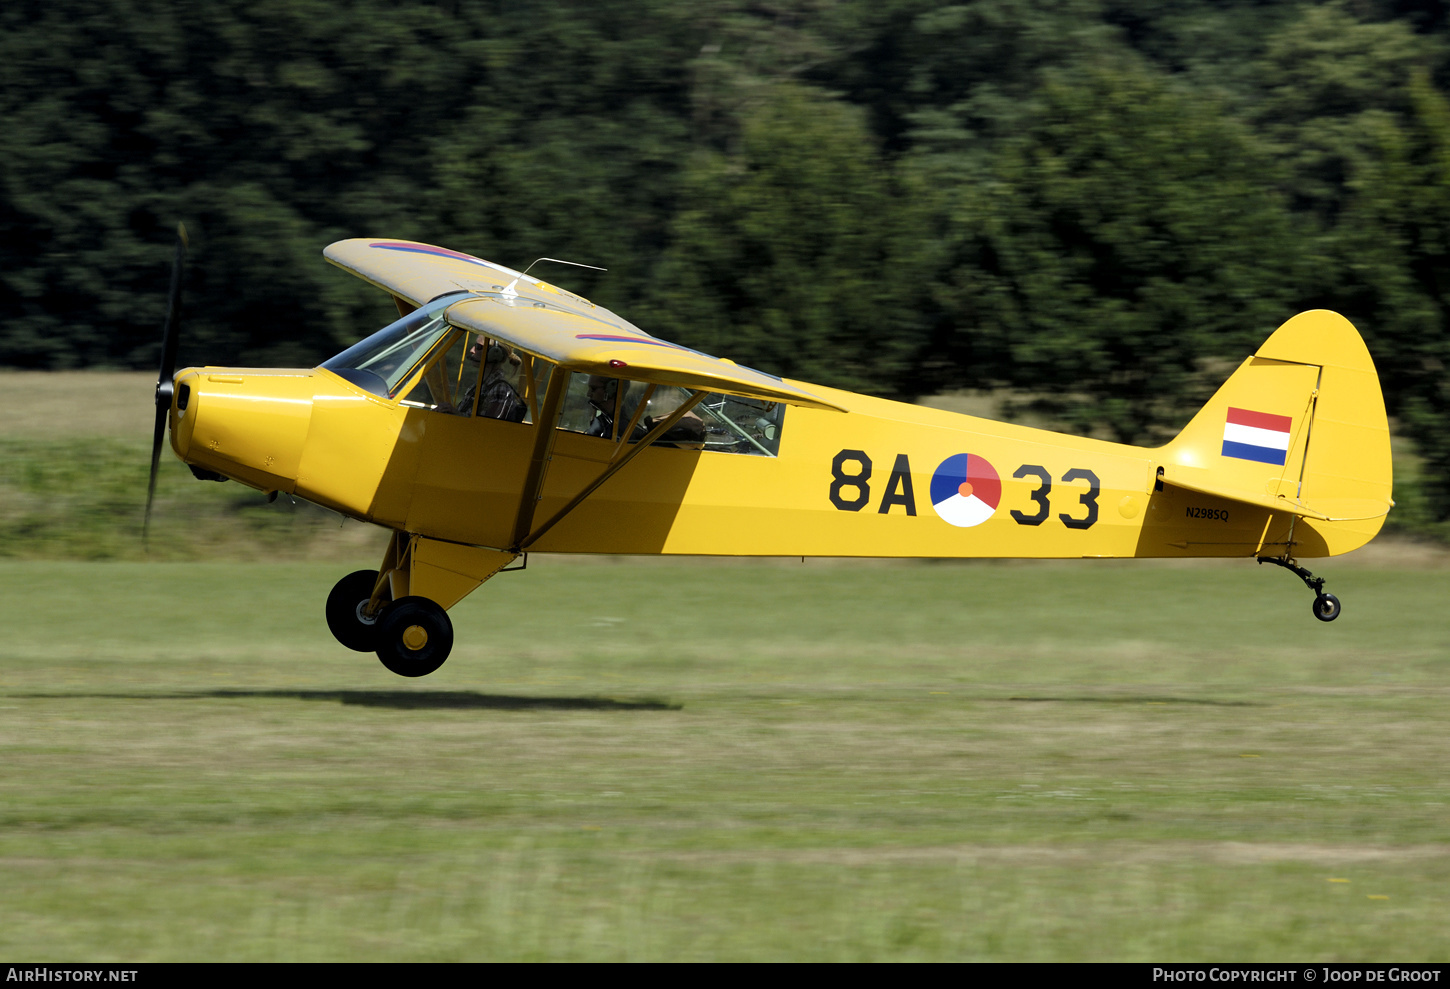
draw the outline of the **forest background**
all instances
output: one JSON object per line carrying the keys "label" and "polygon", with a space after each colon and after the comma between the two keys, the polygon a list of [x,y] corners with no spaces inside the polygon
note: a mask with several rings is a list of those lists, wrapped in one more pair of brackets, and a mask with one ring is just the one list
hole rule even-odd
{"label": "forest background", "polygon": [[215,0],[8,0],[0,9],[0,366],[39,369],[155,367],[175,223],[192,234],[181,363],[312,365],[391,319],[389,299],[320,259],[331,240],[370,235],[427,240],[519,268],[544,255],[609,267],[542,272],[662,336],[784,375],[908,400],[943,391],[980,388],[1005,397],[1004,416],[1034,413],[1061,427],[1144,444],[1164,439],[1271,330],[1297,311],[1324,306],[1345,313],[1366,337],[1414,469],[1396,476],[1395,528],[1447,538],[1450,511],[1450,4],[1425,0],[1341,0],[1331,3],[1236,0],[975,0],[608,0]]}

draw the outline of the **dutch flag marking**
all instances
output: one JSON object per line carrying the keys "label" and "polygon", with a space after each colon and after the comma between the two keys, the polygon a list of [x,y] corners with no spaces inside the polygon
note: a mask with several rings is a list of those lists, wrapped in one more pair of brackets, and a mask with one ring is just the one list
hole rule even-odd
{"label": "dutch flag marking", "polygon": [[1270,414],[1231,407],[1227,410],[1221,455],[1281,466],[1285,464],[1291,436],[1292,417]]}

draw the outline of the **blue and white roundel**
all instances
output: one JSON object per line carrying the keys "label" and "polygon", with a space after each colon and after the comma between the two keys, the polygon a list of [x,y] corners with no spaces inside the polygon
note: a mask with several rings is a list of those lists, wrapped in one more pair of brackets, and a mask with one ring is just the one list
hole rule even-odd
{"label": "blue and white roundel", "polygon": [[951,456],[942,462],[934,472],[931,483],[930,496],[934,509],[943,520],[956,527],[972,527],[987,521],[995,512],[1001,500],[1001,483],[999,475],[989,462],[977,455],[964,453]]}

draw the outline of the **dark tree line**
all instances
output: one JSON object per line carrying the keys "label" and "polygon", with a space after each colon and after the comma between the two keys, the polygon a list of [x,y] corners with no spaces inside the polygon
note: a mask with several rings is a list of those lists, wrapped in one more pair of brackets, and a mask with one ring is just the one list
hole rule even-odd
{"label": "dark tree line", "polygon": [[786,375],[904,398],[953,387],[1011,388],[1070,426],[1143,442],[1171,432],[1222,374],[1290,314],[1320,305],[1345,312],[1365,334],[1380,369],[1391,411],[1424,460],[1423,517],[1450,520],[1450,26],[1445,3],[1409,0],[1298,2],[1182,0],[752,0],[388,0],[255,0],[194,5],[169,0],[10,0],[0,8],[0,364],[22,367],[145,367],[154,363],[173,225],[184,219],[193,237],[183,361],[311,364],[385,321],[390,310],[381,295],[321,262],[321,246],[342,236],[381,235],[429,240],[518,267],[543,254],[609,266],[554,276],[660,334]]}

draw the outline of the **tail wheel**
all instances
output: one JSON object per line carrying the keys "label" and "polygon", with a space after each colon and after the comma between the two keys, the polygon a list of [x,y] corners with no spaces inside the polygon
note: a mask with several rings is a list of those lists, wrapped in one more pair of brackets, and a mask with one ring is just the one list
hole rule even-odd
{"label": "tail wheel", "polygon": [[1341,604],[1335,595],[1327,593],[1320,593],[1315,598],[1312,606],[1314,615],[1319,621],[1328,622],[1335,620],[1341,612]]}
{"label": "tail wheel", "polygon": [[395,674],[407,677],[420,677],[434,672],[446,661],[453,643],[453,629],[446,611],[430,599],[410,595],[396,601],[384,610],[377,623],[376,653],[385,667]]}
{"label": "tail wheel", "polygon": [[1333,622],[1340,614],[1341,606],[1337,597],[1323,591],[1325,578],[1315,576],[1308,570],[1299,566],[1292,558],[1286,557],[1257,557],[1258,564],[1269,563],[1286,569],[1298,576],[1316,596],[1311,607],[1315,618],[1323,622]]}
{"label": "tail wheel", "polygon": [[361,652],[371,652],[378,648],[378,618],[365,615],[364,610],[371,598],[378,576],[378,570],[361,570],[352,573],[339,580],[330,593],[326,605],[326,618],[330,631],[340,643],[350,649]]}

